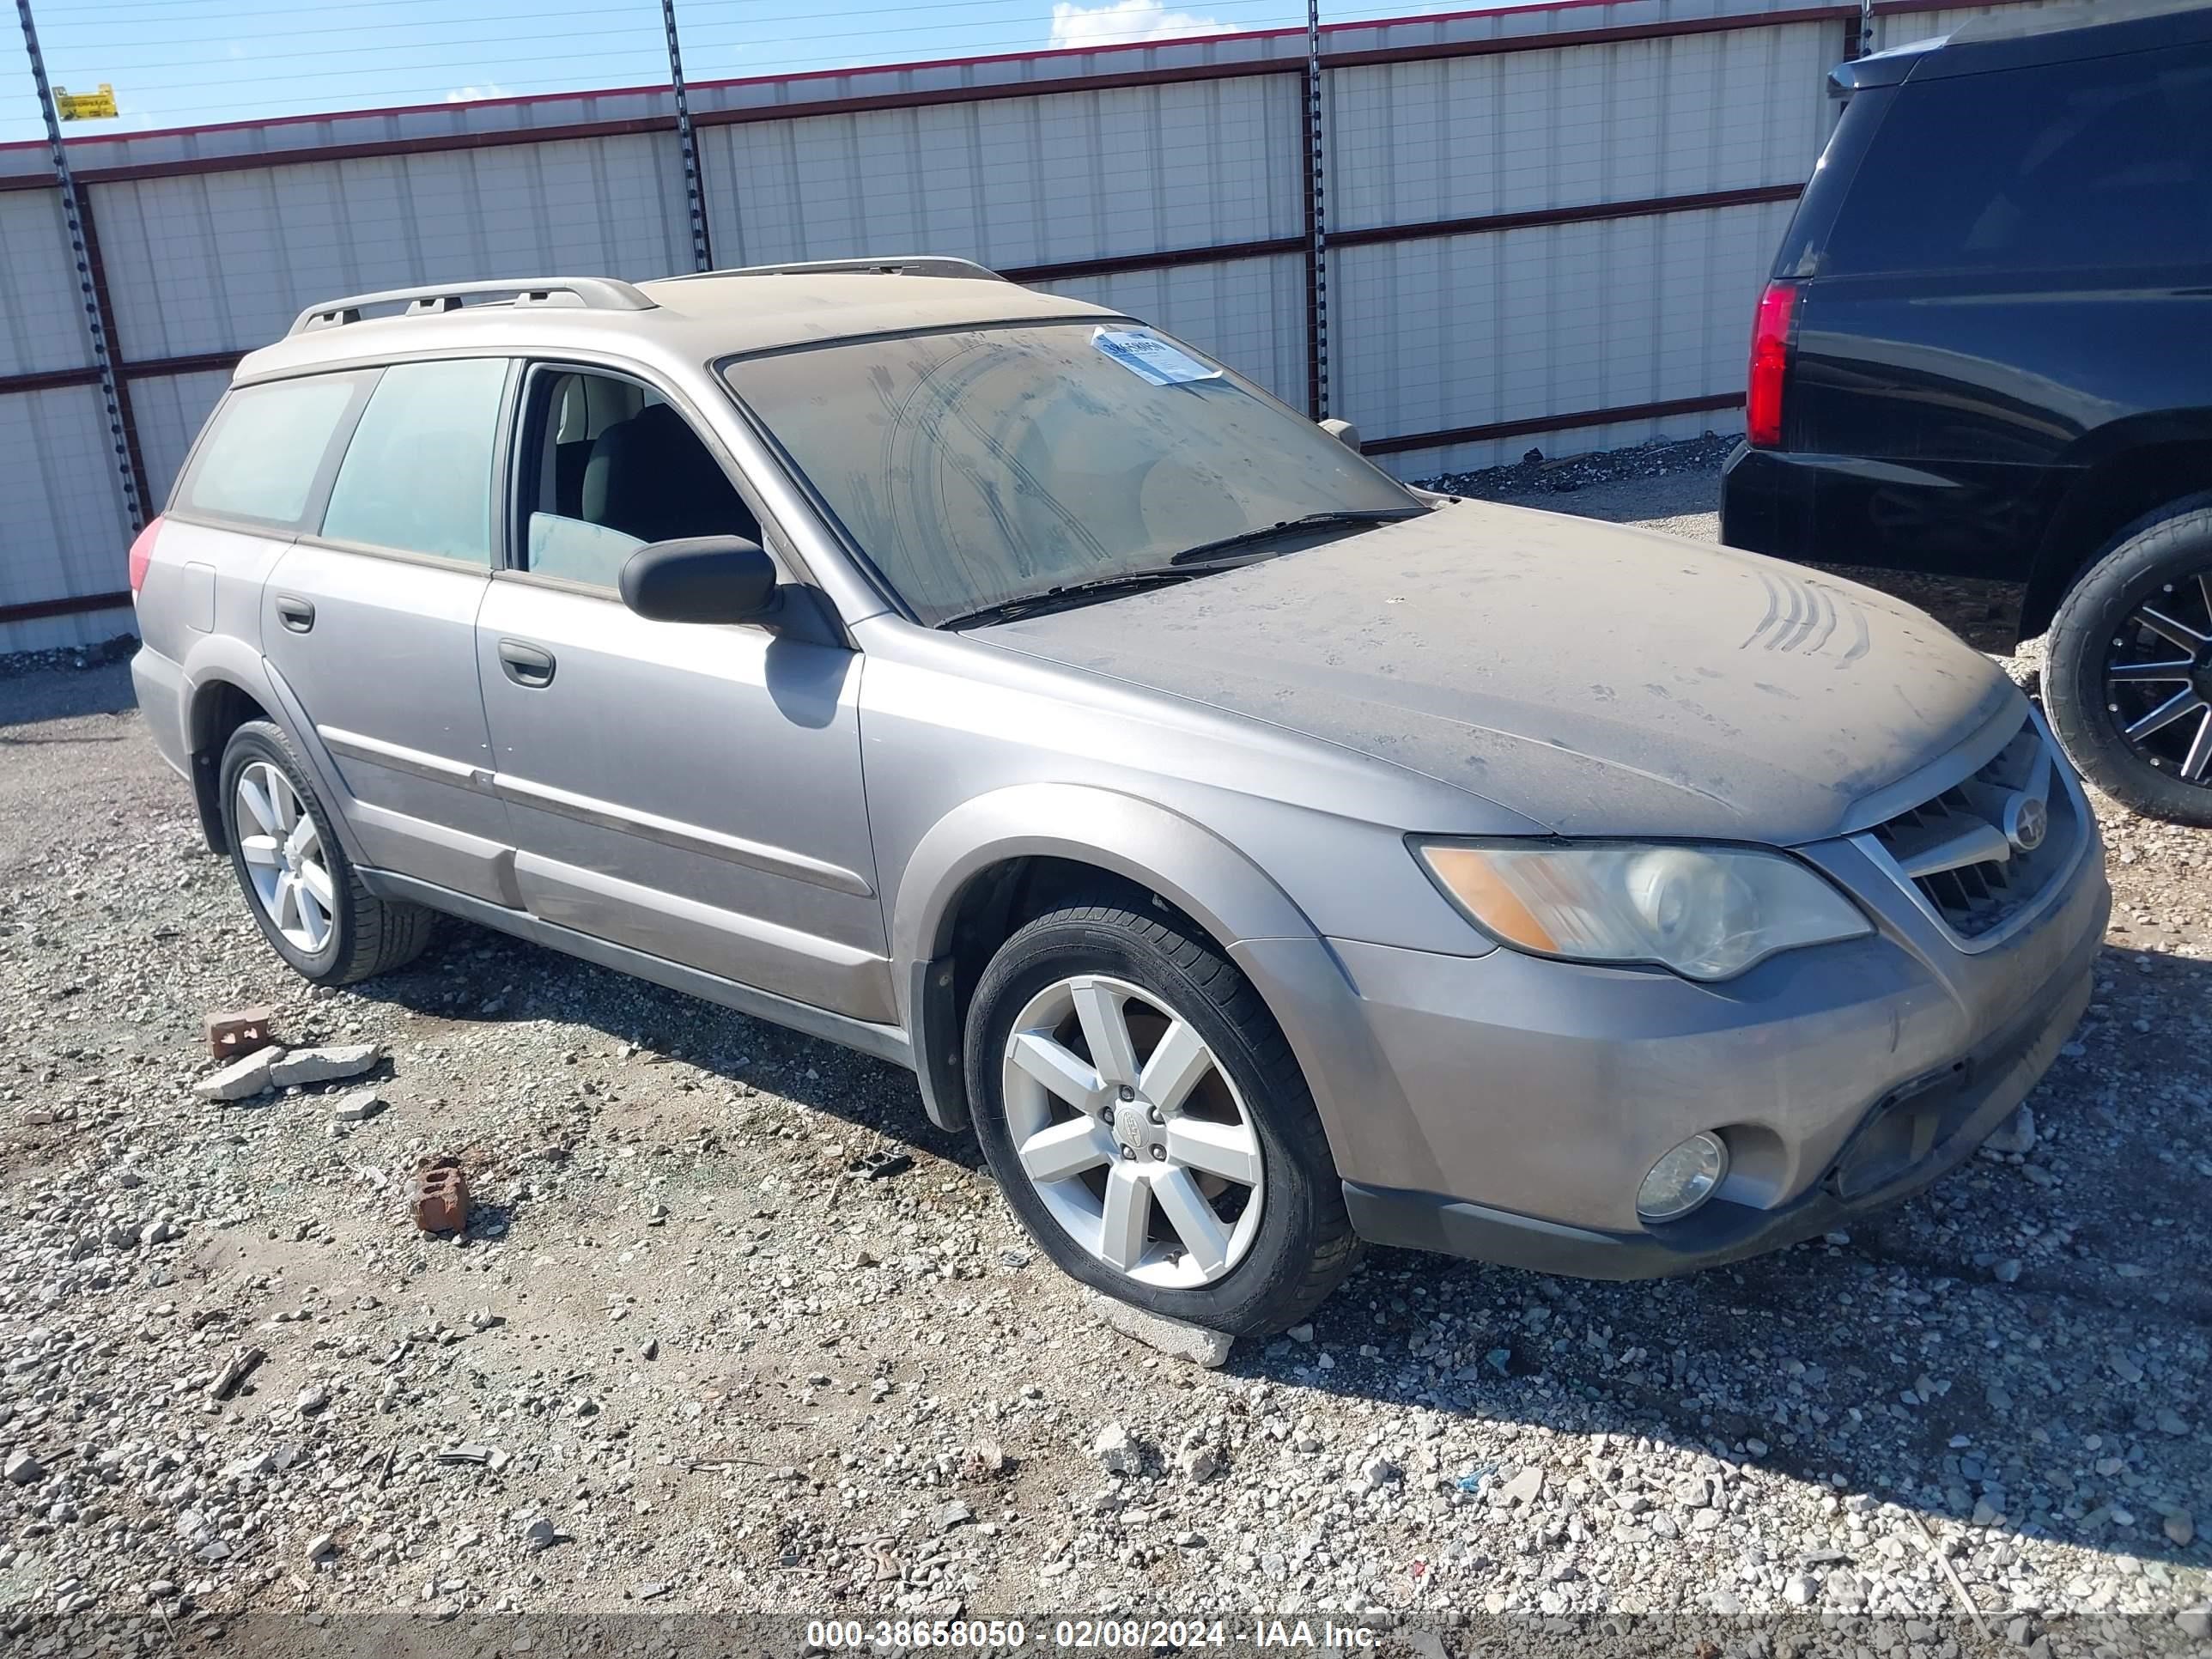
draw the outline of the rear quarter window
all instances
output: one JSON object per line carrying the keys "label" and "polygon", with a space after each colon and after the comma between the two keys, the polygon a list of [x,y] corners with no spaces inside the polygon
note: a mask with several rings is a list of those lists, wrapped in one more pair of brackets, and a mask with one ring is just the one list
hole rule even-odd
{"label": "rear quarter window", "polygon": [[358,373],[319,376],[236,388],[219,404],[178,489],[172,507],[223,518],[240,518],[284,526],[296,526],[307,511],[332,442],[366,382]]}
{"label": "rear quarter window", "polygon": [[2160,265],[2212,262],[2212,47],[2197,47],[1908,82],[1896,92],[1852,179],[1819,264],[1820,276]]}

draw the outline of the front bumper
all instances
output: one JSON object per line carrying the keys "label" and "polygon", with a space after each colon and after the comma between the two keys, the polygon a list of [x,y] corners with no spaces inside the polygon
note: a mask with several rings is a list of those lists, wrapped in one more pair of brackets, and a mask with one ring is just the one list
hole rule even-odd
{"label": "front bumper", "polygon": [[[1539,960],[1505,949],[1461,958],[1334,939],[1332,965],[1356,990],[1349,1012],[1322,1030],[1285,1018],[1328,1129],[1355,1228],[1369,1240],[1584,1276],[1635,1279],[1736,1259],[1834,1227],[1842,1217],[1898,1200],[1963,1161],[2041,1078],[2086,1006],[2111,902],[2094,830],[2024,924],[1991,948],[1969,951],[1849,841],[1799,849],[1864,904],[1877,924],[1871,937],[1782,955],[1724,984],[1696,984],[1655,969],[1607,968]],[[1633,1203],[1642,1176],[1668,1148],[1702,1130],[1729,1141],[1732,1170],[1720,1194],[1680,1222],[1644,1224]],[[1269,991],[1291,948],[1251,943],[1238,956]]]}
{"label": "front bumper", "polygon": [[1984,1048],[1885,1096],[1864,1115],[1827,1172],[1815,1184],[1771,1209],[1715,1198],[1682,1221],[1629,1232],[1580,1227],[1434,1194],[1344,1182],[1346,1205],[1356,1231],[1370,1243],[1425,1250],[1537,1271],[1600,1279],[1626,1280],[1674,1274],[1735,1261],[1826,1232],[1859,1214],[1888,1206],[1923,1189],[1965,1161],[2022,1100],[2050,1066],[2091,999],[2094,948],[2083,951],[2080,971]]}

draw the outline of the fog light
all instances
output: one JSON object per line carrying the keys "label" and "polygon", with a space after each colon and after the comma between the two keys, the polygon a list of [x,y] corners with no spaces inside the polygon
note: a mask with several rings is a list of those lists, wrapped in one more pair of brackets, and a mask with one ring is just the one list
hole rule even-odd
{"label": "fog light", "polygon": [[1700,1132],[1674,1147],[1654,1164],[1639,1187],[1637,1202],[1639,1215],[1647,1221],[1661,1222],[1680,1218],[1698,1207],[1717,1189],[1726,1175],[1729,1159],[1725,1145],[1713,1134]]}

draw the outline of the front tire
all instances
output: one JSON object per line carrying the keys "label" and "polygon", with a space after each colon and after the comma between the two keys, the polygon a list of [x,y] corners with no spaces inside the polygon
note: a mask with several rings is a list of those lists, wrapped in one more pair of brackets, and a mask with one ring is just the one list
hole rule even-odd
{"label": "front tire", "polygon": [[1106,896],[1042,915],[1015,933],[986,968],[969,1011],[965,1050],[968,1087],[981,1146],[1010,1203],[1037,1245],[1074,1279],[1137,1307],[1239,1337],[1271,1336],[1306,1317],[1352,1268],[1358,1251],[1327,1139],[1301,1070],[1255,989],[1212,943],[1158,914],[1140,914]]}
{"label": "front tire", "polygon": [[272,949],[301,976],[317,985],[342,986],[396,969],[419,956],[428,942],[434,917],[422,906],[379,899],[364,887],[331,828],[333,820],[280,727],[258,720],[238,726],[225,748],[219,775],[226,842],[247,908]]}
{"label": "front tire", "polygon": [[2200,497],[2165,510],[2155,520],[2131,526],[2092,565],[2067,596],[2052,623],[2044,692],[2054,729],[2073,764],[2108,795],[2143,816],[2196,826],[2212,826],[2212,497]]}

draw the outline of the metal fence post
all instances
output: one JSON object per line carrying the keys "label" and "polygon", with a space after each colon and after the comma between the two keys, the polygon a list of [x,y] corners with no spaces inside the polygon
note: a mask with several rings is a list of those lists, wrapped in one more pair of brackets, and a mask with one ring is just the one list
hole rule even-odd
{"label": "metal fence post", "polygon": [[688,95],[682,64],[674,0],[661,0],[679,146],[691,226],[695,271],[707,271],[714,267],[695,133],[688,108]]}
{"label": "metal fence post", "polygon": [[1328,316],[1327,287],[1327,222],[1325,204],[1325,104],[1321,55],[1320,0],[1308,0],[1305,129],[1304,177],[1307,237],[1308,401],[1310,416],[1317,422],[1329,416]]}
{"label": "metal fence post", "polygon": [[1860,0],[1858,33],[1856,56],[1864,56],[1877,50],[1875,0]]}
{"label": "metal fence post", "polygon": [[127,401],[113,366],[103,301],[89,234],[88,199],[80,197],[72,175],[28,0],[16,0],[16,8],[43,117],[82,307],[84,321],[105,407],[112,465],[133,534],[143,527],[145,518]]}

